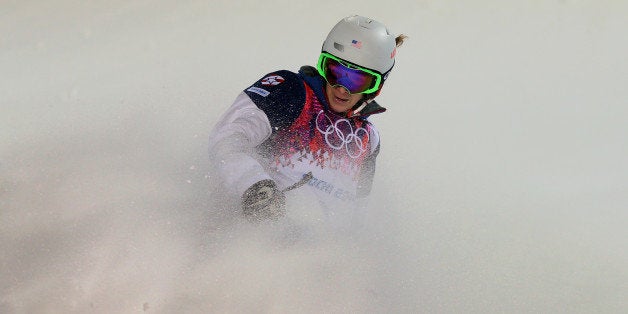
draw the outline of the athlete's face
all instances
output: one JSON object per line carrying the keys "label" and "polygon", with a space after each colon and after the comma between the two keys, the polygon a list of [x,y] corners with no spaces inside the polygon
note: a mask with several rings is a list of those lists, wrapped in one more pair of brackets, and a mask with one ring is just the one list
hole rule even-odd
{"label": "athlete's face", "polygon": [[337,86],[333,87],[328,83],[326,85],[326,95],[331,108],[334,112],[339,113],[344,113],[351,109],[362,98],[363,94],[350,94],[348,90],[341,86]]}

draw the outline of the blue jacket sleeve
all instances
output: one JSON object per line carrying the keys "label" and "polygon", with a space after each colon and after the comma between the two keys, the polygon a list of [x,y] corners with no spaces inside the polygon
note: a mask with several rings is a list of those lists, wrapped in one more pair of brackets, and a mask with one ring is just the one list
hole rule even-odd
{"label": "blue jacket sleeve", "polygon": [[250,98],[267,116],[271,125],[273,134],[281,129],[289,127],[297,118],[302,111],[305,101],[305,87],[302,78],[295,73],[285,70],[269,73],[249,87],[243,90]]}

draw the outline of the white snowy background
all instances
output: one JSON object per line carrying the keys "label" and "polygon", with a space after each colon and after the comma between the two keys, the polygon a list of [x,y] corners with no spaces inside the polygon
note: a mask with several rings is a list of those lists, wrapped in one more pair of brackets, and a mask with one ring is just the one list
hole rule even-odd
{"label": "white snowy background", "polygon": [[[628,305],[628,2],[617,0],[483,1],[206,1],[194,0],[30,1],[0,0],[0,313],[250,313],[254,312],[525,313],[626,313]],[[383,140],[366,232],[351,238],[332,237],[282,243],[270,226],[252,227],[211,206],[206,148],[211,127],[240,91],[267,72],[315,63],[326,33],[340,18],[355,13],[372,17],[411,37],[398,52],[397,65],[379,99],[390,111],[374,118]]]}

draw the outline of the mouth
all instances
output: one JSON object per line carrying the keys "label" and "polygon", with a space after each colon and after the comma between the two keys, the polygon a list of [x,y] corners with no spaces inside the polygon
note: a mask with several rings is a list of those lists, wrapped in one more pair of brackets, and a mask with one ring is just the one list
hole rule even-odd
{"label": "mouth", "polygon": [[337,96],[334,96],[335,100],[338,102],[348,102],[349,100],[349,98],[345,99]]}

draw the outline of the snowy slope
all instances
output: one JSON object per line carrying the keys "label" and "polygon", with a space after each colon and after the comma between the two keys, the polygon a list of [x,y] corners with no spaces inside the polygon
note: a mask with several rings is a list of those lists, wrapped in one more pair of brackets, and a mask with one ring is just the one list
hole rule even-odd
{"label": "snowy slope", "polygon": [[[400,1],[385,4],[381,1],[79,1],[3,1],[0,6],[0,253],[0,313],[259,312],[509,312],[620,313],[628,309],[628,227],[627,103],[628,5],[620,1]],[[313,241],[287,237],[285,226],[250,226],[212,205],[205,140],[214,122],[242,89],[268,71],[314,63],[326,33],[339,19],[355,12],[385,22],[393,31],[411,36],[398,53],[397,65],[379,100],[390,111],[375,118],[383,140],[367,231],[354,237],[320,237]]]}

